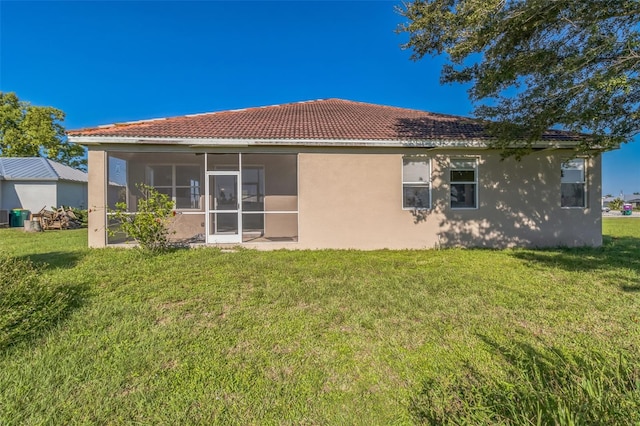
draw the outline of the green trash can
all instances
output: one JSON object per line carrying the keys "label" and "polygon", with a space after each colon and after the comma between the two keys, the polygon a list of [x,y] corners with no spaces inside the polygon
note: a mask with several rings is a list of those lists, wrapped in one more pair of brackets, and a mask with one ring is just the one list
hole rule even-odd
{"label": "green trash can", "polygon": [[30,210],[23,210],[25,209],[21,210],[21,218],[24,226],[24,222],[28,222],[30,219]]}
{"label": "green trash can", "polygon": [[23,227],[24,225],[24,219],[22,214],[23,210],[21,209],[13,209],[10,213],[10,227]]}

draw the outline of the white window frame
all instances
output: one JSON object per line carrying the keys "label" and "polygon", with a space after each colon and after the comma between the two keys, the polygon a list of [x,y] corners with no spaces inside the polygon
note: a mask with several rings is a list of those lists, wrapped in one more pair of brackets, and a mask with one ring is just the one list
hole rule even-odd
{"label": "white window frame", "polygon": [[[452,210],[475,210],[479,208],[479,162],[477,157],[458,157],[450,159],[449,176],[449,205]],[[474,206],[468,207],[453,206],[452,204],[453,200],[451,196],[451,190],[453,185],[460,185],[458,184],[475,185],[474,196]],[[455,171],[474,171],[474,181],[451,181],[451,174]],[[472,168],[466,167],[455,167],[455,163],[459,161],[468,163],[473,161],[474,165]]]}
{"label": "white window frame", "polygon": [[[201,177],[202,171],[201,165],[197,164],[177,164],[157,163],[155,164],[147,164],[146,167],[145,180],[147,184],[157,189],[171,189],[171,198],[174,203],[175,210],[184,211],[193,211],[200,212],[204,210],[204,206],[200,205],[200,208],[182,208],[177,206],[177,189],[183,189],[187,188],[191,190],[192,186],[177,185],[176,178],[176,167],[189,167],[198,168],[198,176]],[[150,170],[154,167],[171,167],[172,169],[171,185],[155,185],[151,180]],[[200,180],[200,184],[198,187],[200,190],[200,199],[204,195],[202,192],[202,183]],[[201,199],[198,204],[202,204]]]}
{"label": "white window frame", "polygon": [[[583,210],[588,208],[588,185],[587,183],[588,163],[586,158],[578,157],[579,158],[564,159],[561,164],[560,191],[560,205],[562,209],[579,209]],[[569,184],[583,184],[583,206],[562,206],[562,189],[563,181],[562,183],[563,174],[565,167],[567,163],[575,162],[576,161],[581,161],[583,168],[583,181],[579,182],[563,182]]]}
{"label": "white window frame", "polygon": [[[415,155],[407,154],[402,156],[401,161],[402,173],[401,198],[402,210],[407,210],[411,211],[420,210],[430,210],[433,204],[432,197],[432,169],[431,158],[423,155]],[[404,162],[405,158],[415,158],[423,160],[427,164],[428,170],[428,180],[415,182],[405,180],[404,171]],[[411,187],[428,187],[429,197],[429,205],[421,207],[408,207],[404,205],[404,191],[406,186]]]}

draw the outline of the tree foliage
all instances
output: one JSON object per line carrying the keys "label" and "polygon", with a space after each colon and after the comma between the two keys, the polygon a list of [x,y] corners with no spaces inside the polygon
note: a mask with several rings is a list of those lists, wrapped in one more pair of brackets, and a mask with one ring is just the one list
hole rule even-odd
{"label": "tree foliage", "polygon": [[34,106],[24,101],[19,100],[16,94],[11,92],[7,93],[0,92],[0,156],[9,157],[33,157],[42,156],[76,168],[85,168],[84,147],[69,142],[66,137],[64,128],[61,124],[65,117],[64,111],[48,106]]}
{"label": "tree foliage", "polygon": [[442,69],[441,81],[445,83],[470,83],[469,95],[475,107],[475,116],[492,121],[487,125],[496,138],[494,145],[508,153],[520,153],[540,139],[545,130],[553,127],[591,134],[579,147],[585,150],[596,148],[611,148],[628,141],[640,132],[640,0],[417,0],[396,9],[408,20],[397,31],[408,33],[409,39],[402,47],[413,50],[412,59],[417,60],[427,55],[446,54],[448,60]]}
{"label": "tree foliage", "polygon": [[609,208],[612,210],[622,210],[623,204],[624,204],[624,200],[622,198],[618,197],[613,200],[609,202]]}

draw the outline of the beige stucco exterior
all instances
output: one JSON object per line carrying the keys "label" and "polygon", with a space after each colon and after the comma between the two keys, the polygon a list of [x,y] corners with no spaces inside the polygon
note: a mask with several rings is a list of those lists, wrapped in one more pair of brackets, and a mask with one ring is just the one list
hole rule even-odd
{"label": "beige stucco exterior", "polygon": [[106,153],[105,150],[89,148],[87,160],[89,189],[88,194],[88,243],[89,247],[104,247],[106,244],[106,203],[107,193]]}
{"label": "beige stucco exterior", "polygon": [[[562,159],[570,157],[571,152],[550,151],[529,155],[519,162],[513,159],[501,160],[499,152],[483,151],[452,151],[431,151],[428,155],[432,160],[432,209],[423,211],[402,210],[402,153],[386,154],[300,154],[299,162],[300,212],[300,248],[346,248],[369,249],[434,248],[452,246],[474,246],[498,248],[520,246],[527,247],[601,245],[600,176],[600,159],[588,159],[588,208],[560,208],[560,170]],[[478,209],[451,209],[448,167],[450,158],[478,158]]]}
{"label": "beige stucco exterior", "polygon": [[[243,245],[260,249],[315,249],[326,248],[349,249],[415,249],[463,246],[493,247],[598,246],[602,244],[600,203],[601,181],[601,165],[599,156],[587,160],[587,208],[561,208],[560,203],[560,170],[562,161],[571,157],[572,151],[556,150],[538,151],[518,161],[511,159],[501,160],[499,152],[490,150],[397,148],[389,149],[347,148],[335,149],[325,148],[300,148],[297,152],[297,198],[289,194],[264,201],[291,210],[297,202],[298,216],[297,241],[249,243]],[[105,247],[106,197],[106,146],[91,146],[88,157],[89,183],[89,246]],[[402,159],[404,154],[424,154],[432,161],[432,209],[415,211],[402,208]],[[478,158],[478,208],[468,209],[451,209],[450,204],[449,161],[461,158]],[[274,214],[266,228],[277,229],[281,233],[291,227],[291,221],[280,221]],[[183,215],[177,220],[185,221],[184,225],[200,229],[203,215],[190,218]],[[249,153],[253,151],[249,148],[240,151]]]}

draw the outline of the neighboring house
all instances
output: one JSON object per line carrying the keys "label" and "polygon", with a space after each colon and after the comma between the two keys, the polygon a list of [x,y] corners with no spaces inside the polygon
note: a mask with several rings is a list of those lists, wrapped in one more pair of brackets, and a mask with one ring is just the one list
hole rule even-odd
{"label": "neighboring house", "polygon": [[613,201],[618,198],[621,198],[625,204],[632,204],[634,208],[640,208],[640,194],[632,194],[628,195],[623,195],[616,197],[602,197],[602,207],[609,207],[609,203]]}
{"label": "neighboring house", "polygon": [[608,197],[604,196],[606,197],[602,197],[602,208],[610,208],[610,203],[619,197]]}
{"label": "neighboring house", "polygon": [[69,206],[79,208],[86,208],[88,197],[88,178],[87,173],[56,162],[48,159],[37,157],[22,158],[8,157],[0,157],[0,209],[9,210],[18,208],[29,210],[36,213],[43,208],[51,209],[52,207]]}
{"label": "neighboring house", "polygon": [[640,195],[634,194],[635,195],[626,196],[625,199],[625,203],[627,203],[632,204],[634,208],[640,208]]}
{"label": "neighboring house", "polygon": [[107,224],[113,226],[109,211],[117,201],[126,201],[133,213],[139,196],[135,184],[146,183],[173,197],[178,213],[174,223],[175,237],[185,241],[241,245],[263,249],[286,248],[314,249],[321,248],[392,249],[455,246],[505,247],[518,246],[601,246],[601,156],[574,158],[578,135],[549,130],[531,153],[520,161],[510,158],[503,161],[499,151],[486,148],[489,138],[479,121],[461,117],[336,99],[321,100],[117,124],[67,132],[70,141],[88,146],[89,182],[89,245],[97,248],[123,240],[106,232]]}

